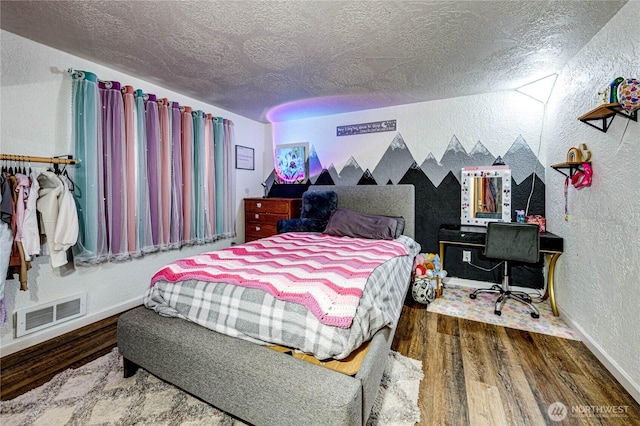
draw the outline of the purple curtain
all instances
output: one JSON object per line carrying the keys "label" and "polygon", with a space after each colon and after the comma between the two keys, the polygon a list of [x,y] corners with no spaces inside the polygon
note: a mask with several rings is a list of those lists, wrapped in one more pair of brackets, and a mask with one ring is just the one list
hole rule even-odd
{"label": "purple curtain", "polygon": [[113,256],[117,259],[126,258],[128,254],[127,245],[127,208],[126,189],[125,185],[127,181],[126,168],[126,155],[124,120],[124,104],[120,88],[120,82],[114,82],[99,83],[102,107],[102,125],[104,165],[105,199],[106,225],[107,231],[108,256]]}

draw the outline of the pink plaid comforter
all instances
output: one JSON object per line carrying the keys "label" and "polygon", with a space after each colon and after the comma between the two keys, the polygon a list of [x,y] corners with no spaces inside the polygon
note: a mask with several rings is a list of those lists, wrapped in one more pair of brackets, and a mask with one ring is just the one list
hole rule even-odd
{"label": "pink plaid comforter", "polygon": [[304,305],[324,324],[345,328],[350,327],[367,279],[376,267],[395,257],[409,254],[405,246],[397,241],[377,240],[332,236],[314,233],[284,233],[248,243],[190,257],[172,263],[158,271],[152,278],[151,285],[163,280],[172,283],[189,280],[198,280],[216,283],[221,282],[247,287],[260,289],[279,299]]}

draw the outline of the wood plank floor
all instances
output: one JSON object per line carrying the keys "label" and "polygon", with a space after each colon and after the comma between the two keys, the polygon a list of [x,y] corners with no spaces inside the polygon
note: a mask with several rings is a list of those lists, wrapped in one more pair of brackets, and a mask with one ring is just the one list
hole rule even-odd
{"label": "wood plank floor", "polygon": [[[420,386],[419,402],[422,425],[640,425],[640,406],[604,367],[582,342],[523,331],[428,312],[423,305],[406,302],[392,347],[404,355],[422,360],[425,377]],[[549,406],[560,401],[566,408],[566,417],[561,421],[554,421],[550,416],[563,416],[562,407],[549,414]]]}
{"label": "wood plank floor", "polygon": [[[421,425],[605,425],[640,425],[640,407],[586,347],[580,342],[486,324],[428,312],[423,305],[407,301],[391,348],[407,356],[422,360],[425,377],[420,386],[419,403],[421,414]],[[116,337],[115,330],[117,315],[37,346],[2,358],[1,362],[0,385],[3,400],[10,399],[48,380],[56,373],[70,367],[75,368],[103,354],[115,346]],[[561,401],[567,408],[567,416],[560,422],[552,421],[548,412],[550,405]],[[610,410],[607,414],[593,410]]]}
{"label": "wood plank floor", "polygon": [[108,353],[117,345],[117,322],[118,314],[20,351],[0,358],[0,397],[3,401],[12,399],[51,380],[55,375],[69,368],[77,368]]}

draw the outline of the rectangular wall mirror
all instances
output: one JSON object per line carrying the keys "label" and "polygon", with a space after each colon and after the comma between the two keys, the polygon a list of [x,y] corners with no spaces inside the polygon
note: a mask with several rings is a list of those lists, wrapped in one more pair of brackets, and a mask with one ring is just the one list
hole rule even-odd
{"label": "rectangular wall mirror", "polygon": [[467,167],[462,169],[461,174],[461,224],[486,226],[489,221],[511,222],[511,173],[510,168],[506,166]]}

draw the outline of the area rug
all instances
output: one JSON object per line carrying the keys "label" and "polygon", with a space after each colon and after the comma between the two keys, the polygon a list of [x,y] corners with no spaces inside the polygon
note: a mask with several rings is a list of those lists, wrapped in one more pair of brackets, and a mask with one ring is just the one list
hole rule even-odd
{"label": "area rug", "polygon": [[[44,385],[14,399],[0,403],[0,422],[3,426],[112,425],[164,425],[199,426],[203,425],[240,426],[244,423],[195,398],[141,369],[132,378],[124,379],[122,371],[122,359],[115,348],[112,352],[77,369],[70,369],[60,373]],[[417,405],[419,384],[423,377],[421,361],[411,359],[390,351],[388,362],[368,425],[413,425],[420,420],[420,413]]]}
{"label": "area rug", "polygon": [[428,305],[427,310],[431,312],[512,328],[545,334],[568,339],[580,340],[575,332],[558,317],[554,317],[548,300],[534,305],[539,309],[540,318],[534,320],[530,315],[530,310],[526,305],[515,301],[507,301],[503,307],[501,316],[495,315],[494,308],[497,295],[485,293],[479,295],[475,300],[468,296],[476,289],[462,286],[446,285],[442,297],[436,299]]}

